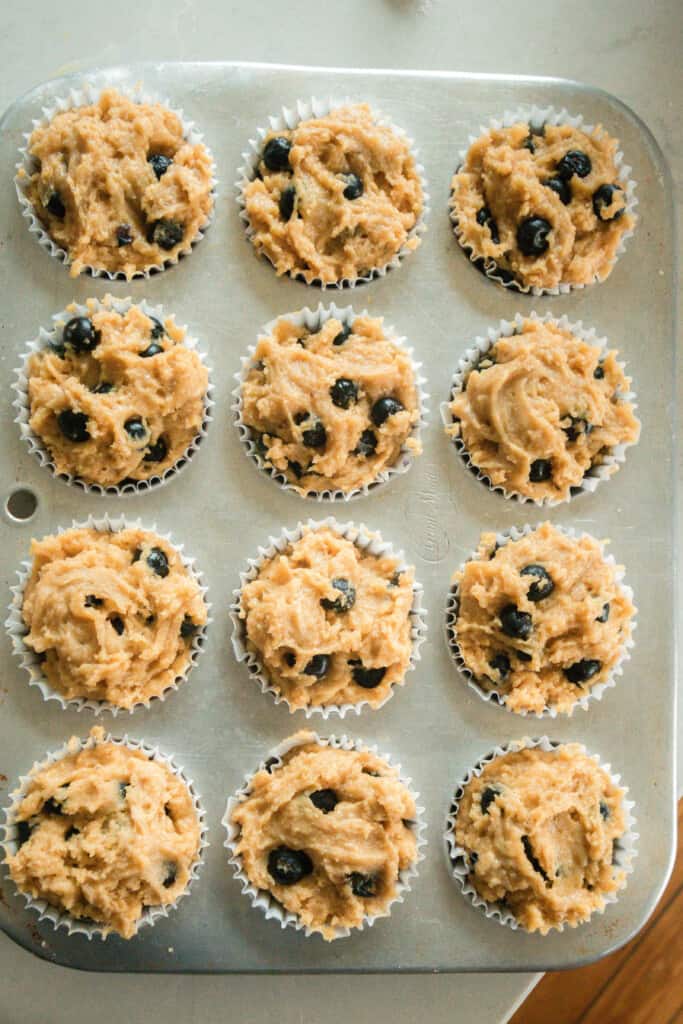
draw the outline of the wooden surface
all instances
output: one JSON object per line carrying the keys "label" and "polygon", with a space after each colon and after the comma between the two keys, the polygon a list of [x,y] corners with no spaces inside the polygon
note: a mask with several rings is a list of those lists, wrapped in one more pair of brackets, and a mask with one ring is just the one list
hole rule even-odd
{"label": "wooden surface", "polygon": [[641,1024],[683,1024],[683,799],[678,806],[678,852],[673,874],[659,904],[645,928],[625,947],[595,964],[572,971],[547,974],[511,1019],[510,1024]]}

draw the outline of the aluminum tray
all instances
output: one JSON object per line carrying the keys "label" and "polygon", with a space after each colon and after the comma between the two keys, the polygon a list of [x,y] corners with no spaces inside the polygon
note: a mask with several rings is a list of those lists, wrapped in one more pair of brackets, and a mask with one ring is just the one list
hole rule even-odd
{"label": "aluminum tray", "polygon": [[[2,121],[0,216],[4,226],[0,268],[2,304],[2,500],[16,481],[34,488],[40,504],[31,524],[2,523],[2,575],[7,586],[31,539],[88,514],[122,513],[170,531],[197,557],[208,581],[214,614],[205,653],[189,682],[160,706],[116,719],[113,730],[162,745],[195,780],[208,814],[210,848],[198,884],[175,912],[130,942],[70,937],[25,911],[3,869],[0,925],[15,941],[46,959],[75,967],[109,971],[242,972],[546,970],[576,966],[600,957],[626,941],[644,924],[666,883],[674,847],[673,413],[675,281],[671,184],[663,158],[647,128],[619,100],[568,80],[441,73],[345,70],[220,63],[174,63],[104,69],[89,76],[98,84],[143,82],[196,120],[217,160],[219,186],[216,219],[192,255],[164,274],[133,283],[71,278],[30,238],[11,184],[17,149],[39,108],[81,81],[78,75],[47,83],[15,102]],[[432,399],[424,453],[410,472],[368,498],[336,507],[336,515],[378,528],[416,564],[429,614],[429,635],[418,670],[381,711],[316,726],[357,736],[395,755],[422,795],[429,821],[427,858],[407,900],[371,930],[332,944],[281,928],[250,907],[228,869],[220,821],[227,799],[268,749],[305,722],[261,694],[233,658],[229,641],[228,601],[246,558],[264,539],[301,519],[330,509],[281,492],[246,459],[228,413],[232,376],[259,327],[277,314],[341,296],[277,278],[246,243],[231,188],[247,138],[284,104],[313,95],[360,97],[389,112],[417,141],[429,181],[432,211],[424,244],[396,272],[340,297],[387,319],[413,344],[424,366]],[[622,351],[635,380],[644,432],[618,475],[596,493],[550,511],[547,518],[610,538],[616,559],[625,563],[640,611],[634,654],[617,686],[587,712],[554,721],[526,720],[484,703],[460,680],[445,650],[443,616],[450,575],[474,546],[481,528],[500,529],[544,518],[538,511],[486,492],[463,464],[444,435],[438,412],[458,356],[472,338],[503,317],[535,308],[594,323]],[[168,488],[119,501],[88,496],[51,479],[21,444],[10,404],[10,380],[23,344],[66,303],[107,292],[162,303],[199,338],[215,369],[216,418],[197,457]],[[576,930],[543,938],[502,927],[468,905],[448,875],[441,836],[452,790],[470,764],[497,743],[544,731],[560,740],[579,739],[621,773],[634,798],[640,842],[634,873],[618,903]],[[568,296],[540,300],[507,292],[476,273],[454,240],[447,213],[449,183],[458,151],[488,116],[531,103],[556,105],[603,123],[619,138],[638,185],[640,225],[608,282]],[[85,734],[95,718],[46,704],[13,659],[5,636],[0,697],[0,795],[3,805],[17,775],[73,733]]]}

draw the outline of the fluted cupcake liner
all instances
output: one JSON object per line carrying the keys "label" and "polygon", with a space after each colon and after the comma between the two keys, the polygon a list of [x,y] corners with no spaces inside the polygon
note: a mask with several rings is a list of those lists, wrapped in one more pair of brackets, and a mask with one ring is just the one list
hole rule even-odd
{"label": "fluted cupcake liner", "polygon": [[129,280],[149,277],[177,264],[180,258],[188,255],[204,236],[215,214],[217,180],[215,176],[215,161],[211,152],[203,141],[203,135],[197,129],[193,121],[186,118],[182,110],[174,108],[162,98],[146,93],[139,84],[133,87],[117,82],[97,88],[87,79],[79,89],[71,88],[66,95],[57,99],[49,107],[43,107],[41,119],[33,119],[31,130],[23,134],[24,144],[20,149],[14,182],[22,214],[28,223],[29,232],[34,236],[42,248],[56,261],[68,267],[72,262],[67,252],[52,239],[36,214],[27,192],[30,177],[36,170],[35,161],[29,151],[30,137],[36,128],[47,126],[57,114],[76,108],[96,103],[103,92],[114,87],[118,93],[139,104],[150,104],[159,103],[176,115],[181,122],[185,141],[192,145],[203,143],[211,158],[212,168],[211,190],[212,204],[211,212],[195,236],[184,245],[177,255],[129,275],[119,271],[114,272],[101,268],[85,265],[82,272],[94,277],[102,277],[109,280]]}
{"label": "fluted cupcake liner", "polygon": [[[119,738],[106,734],[101,742],[91,737],[77,740],[77,746],[70,740],[56,750],[47,753],[44,759],[35,762],[28,774],[19,777],[17,788],[10,795],[11,803],[4,809],[5,823],[0,826],[4,831],[4,837],[0,843],[4,852],[3,863],[18,850],[16,816],[31,780],[37,773],[72,753],[92,748],[97,742],[111,743],[144,753],[147,757],[164,765],[186,786],[191,796],[200,829],[200,840],[196,857],[191,867],[188,883],[185,889],[172,903],[145,908],[138,922],[137,931],[143,926],[151,926],[174,910],[182,898],[187,895],[198,876],[203,860],[204,851],[208,846],[205,813],[193,781],[175,762],[172,756],[162,752],[158,747],[124,736]],[[48,920],[55,929],[65,928],[69,935],[76,934],[83,935],[90,939],[98,935],[103,941],[110,934],[105,925],[76,918],[66,911],[52,905],[43,899],[37,899],[15,887],[25,902],[26,909],[37,912],[40,921]]]}
{"label": "fluted cupcake liner", "polygon": [[[456,173],[463,165],[469,148],[482,135],[490,131],[509,127],[520,122],[527,122],[535,128],[547,123],[554,125],[567,125],[590,134],[595,126],[591,124],[585,124],[582,115],[572,115],[564,108],[557,110],[554,106],[541,107],[534,105],[506,111],[500,118],[490,118],[487,124],[481,125],[478,134],[469,136],[467,146],[459,152]],[[572,291],[583,289],[589,285],[561,283],[551,288],[542,288],[521,284],[506,270],[498,267],[494,259],[477,256],[463,238],[451,192],[449,204],[450,217],[456,239],[472,263],[488,278],[509,289],[534,296],[567,294]],[[617,179],[624,191],[626,202],[625,212],[633,216],[639,201],[635,195],[636,183],[631,177],[631,167],[624,163],[624,153],[619,149],[615,155]],[[627,241],[634,233],[635,227],[624,233],[620,240],[616,254],[608,272],[612,270],[618,259],[625,250]],[[602,278],[595,277],[593,284],[603,280],[609,275],[605,274]]]}
{"label": "fluted cupcake liner", "polygon": [[144,314],[164,322],[168,317],[162,306],[152,306],[144,300],[135,301],[130,298],[121,299],[108,295],[103,299],[90,298],[83,304],[72,302],[67,308],[52,316],[52,326],[49,331],[41,326],[38,337],[28,342],[26,351],[20,356],[21,362],[15,370],[15,380],[11,386],[16,395],[12,404],[17,413],[14,420],[30,452],[54,478],[70,486],[75,486],[89,494],[120,497],[142,494],[165,485],[174,480],[195,454],[206,435],[213,418],[214,401],[213,394],[212,371],[194,336],[187,334],[181,343],[190,351],[195,351],[208,373],[208,385],[204,396],[202,422],[195,437],[180,458],[160,475],[152,475],[144,480],[133,480],[117,485],[104,486],[67,473],[59,473],[49,451],[42,440],[30,427],[29,379],[28,364],[31,357],[45,349],[57,338],[65,323],[73,316],[89,316],[101,310],[113,310],[123,315],[133,306],[137,306]]}
{"label": "fluted cupcake liner", "polygon": [[[563,746],[560,742],[544,736],[538,738],[526,738],[496,747],[469,769],[455,791],[447,816],[443,839],[450,872],[465,899],[474,907],[482,911],[486,917],[514,930],[526,931],[510,911],[499,903],[490,903],[483,899],[469,881],[470,866],[467,851],[456,842],[454,831],[460,802],[466,787],[473,778],[480,776],[486,766],[500,756],[523,749],[539,749],[549,752]],[[626,829],[623,835],[614,842],[613,850],[614,864],[626,873],[624,883],[619,890],[604,895],[604,905],[592,912],[602,914],[608,905],[616,903],[627,885],[627,877],[633,870],[633,861],[637,854],[637,842],[640,836],[634,830],[636,820],[633,815],[634,803],[626,798],[628,787],[620,786],[621,776],[612,772],[610,764],[603,764],[597,754],[589,755],[596,765],[606,772],[621,793],[626,821]],[[565,923],[553,926],[553,930],[563,932]],[[589,754],[584,745],[578,744],[582,753]]]}
{"label": "fluted cupcake liner", "polygon": [[[386,338],[401,349],[411,359],[416,391],[419,416],[401,449],[397,463],[383,470],[370,482],[347,492],[332,488],[321,491],[309,491],[305,493],[288,481],[285,475],[266,460],[260,450],[253,430],[243,420],[242,386],[253,363],[256,346],[249,346],[247,353],[241,360],[241,370],[233,376],[237,383],[232,393],[232,413],[244,449],[257,468],[267,475],[284,490],[294,493],[300,497],[314,499],[318,501],[348,501],[375,491],[395,477],[408,471],[420,449],[415,453],[408,444],[409,440],[419,446],[421,432],[427,425],[428,408],[427,403],[429,396],[423,389],[427,382],[421,371],[422,364],[415,361],[413,348],[405,344],[405,337],[396,335],[395,328],[382,324]],[[278,322],[285,320],[312,333],[318,332],[329,319],[337,319],[345,325],[362,316],[370,316],[366,309],[357,314],[352,307],[338,307],[333,303],[326,307],[321,302],[316,309],[304,308],[275,318],[263,326],[259,332],[258,338],[269,336]]]}
{"label": "fluted cupcake liner", "polygon": [[[459,585],[457,581],[450,586],[447,601],[445,623],[446,641],[449,653],[458,670],[466,680],[469,687],[485,701],[509,710],[507,706],[507,695],[494,688],[486,689],[477,680],[463,658],[457,641],[457,623],[459,611]],[[577,707],[587,711],[591,702],[601,700],[605,692],[616,685],[616,679],[623,674],[625,665],[630,659],[630,652],[634,645],[633,633],[637,627],[637,608],[634,607],[634,613],[630,623],[630,634],[624,642],[617,660],[605,681],[596,684],[580,697],[568,712],[562,712],[570,718]],[[614,572],[616,582],[622,592],[632,604],[634,596],[633,591],[624,581],[624,567],[617,564],[613,556],[604,551],[604,542],[600,542],[604,561]],[[496,542],[499,548],[511,541],[516,541],[534,532],[538,526],[527,524],[520,528],[514,527],[507,531],[496,534]],[[548,718],[557,718],[560,713],[555,707],[546,707],[541,712],[517,711],[510,712],[523,717]],[[585,531],[577,531],[554,523],[555,529],[572,539],[579,540],[583,537],[593,537]],[[481,560],[475,550],[460,567],[461,572],[469,561]]]}
{"label": "fluted cupcake liner", "polygon": [[230,854],[228,863],[232,866],[235,879],[240,883],[242,892],[248,897],[253,907],[263,912],[266,918],[277,921],[282,929],[292,927],[298,931],[303,931],[307,937],[318,933],[301,922],[297,915],[287,910],[269,891],[259,890],[250,881],[244,869],[241,856],[237,851],[241,830],[231,819],[235,809],[250,795],[253,776],[259,771],[265,769],[271,771],[282,765],[282,757],[296,747],[314,742],[322,747],[329,746],[339,749],[369,752],[383,759],[391,767],[396,769],[400,781],[408,790],[416,804],[416,820],[412,825],[417,841],[417,856],[410,866],[400,872],[396,896],[381,914],[367,915],[359,928],[336,927],[335,939],[347,937],[356,931],[362,931],[365,926],[370,927],[380,918],[389,916],[393,905],[403,902],[418,874],[418,865],[424,858],[424,849],[427,844],[424,808],[418,805],[419,794],[412,789],[412,780],[403,774],[400,764],[396,763],[389,755],[379,752],[376,746],[364,744],[345,735],[322,737],[315,732],[306,729],[280,743],[269,752],[254,772],[245,775],[243,784],[228,801],[225,813],[221,821],[227,832],[227,837],[223,844]]}
{"label": "fluted cupcake liner", "polygon": [[[391,544],[384,541],[378,531],[370,531],[364,524],[340,523],[331,516],[324,520],[300,522],[291,530],[286,529],[277,537],[271,535],[264,546],[259,546],[257,557],[248,559],[247,568],[240,573],[240,587],[234,591],[230,611],[233,650],[237,660],[246,664],[251,677],[259,686],[262,693],[270,695],[276,704],[285,704],[292,714],[299,709],[309,718],[319,713],[326,720],[331,714],[343,718],[350,713],[360,714],[365,707],[377,710],[382,707],[391,699],[397,686],[405,684],[405,678],[394,685],[380,703],[372,706],[368,700],[352,703],[332,704],[295,708],[270,680],[267,669],[254,651],[249,650],[245,619],[241,617],[242,607],[242,588],[258,576],[263,566],[300,539],[307,531],[327,528],[350,541],[363,553],[381,557],[387,556],[396,558],[402,571],[408,568],[402,551],[396,552]],[[406,673],[416,668],[421,657],[420,649],[426,638],[427,629],[422,586],[416,579],[413,584],[413,602],[409,615],[411,627],[411,654]]]}
{"label": "fluted cupcake liner", "polygon": [[185,568],[198,585],[207,611],[207,622],[196,631],[191,640],[190,649],[190,659],[184,672],[171,682],[161,694],[137,702],[129,708],[120,707],[108,701],[79,697],[66,697],[51,685],[44,675],[41,661],[38,654],[25,644],[27,630],[22,615],[25,589],[31,575],[33,563],[31,559],[22,562],[17,572],[19,582],[11,588],[12,598],[9,608],[9,615],[5,623],[13,652],[29,675],[29,685],[37,687],[46,701],[56,700],[63,710],[70,709],[81,711],[85,709],[97,715],[109,711],[113,716],[127,712],[131,714],[139,708],[146,708],[164,701],[170,693],[178,689],[187,679],[197,662],[205,644],[207,631],[211,621],[211,606],[207,599],[207,589],[194,558],[184,553],[182,544],[177,544],[169,533],[158,533],[155,524],[146,525],[138,519],[129,521],[123,516],[98,518],[91,515],[84,521],[73,521],[70,526],[60,527],[56,533],[61,534],[71,529],[93,529],[100,532],[113,533],[128,529],[143,529],[168,542],[179,555]]}
{"label": "fluted cupcake liner", "polygon": [[[510,337],[528,321],[553,324],[561,329],[569,331],[581,340],[604,353],[607,349],[609,342],[605,336],[598,336],[595,327],[585,327],[582,321],[571,322],[566,315],[555,317],[551,314],[540,315],[533,311],[527,315],[517,313],[512,321],[501,319],[496,327],[489,327],[486,336],[477,336],[458,362],[456,371],[451,382],[449,400],[440,404],[440,412],[443,424],[453,443],[468,469],[492,492],[521,503],[532,504],[539,508],[552,507],[572,501],[581,493],[594,493],[601,482],[609,479],[625,462],[627,449],[638,443],[638,440],[617,445],[601,456],[601,463],[590,467],[579,484],[572,488],[569,497],[561,499],[549,498],[535,499],[507,489],[504,485],[493,485],[486,473],[475,465],[462,436],[449,434],[456,422],[449,407],[456,394],[464,392],[469,374],[476,369],[496,342],[504,337]],[[633,409],[637,409],[637,394],[631,388],[620,396],[622,401],[630,403]],[[620,369],[625,370],[625,362],[619,362]]]}
{"label": "fluted cupcake liner", "polygon": [[[358,102],[348,97],[337,99],[331,97],[313,98],[306,100],[298,99],[292,108],[283,106],[278,114],[270,116],[268,126],[255,128],[255,137],[248,140],[248,147],[241,155],[242,161],[235,186],[240,218],[243,224],[247,238],[251,244],[254,234],[246,208],[244,189],[256,176],[265,137],[272,131],[292,130],[303,121],[326,116],[337,108]],[[427,229],[427,221],[430,200],[424,166],[419,159],[419,154],[412,139],[385,114],[373,109],[372,114],[376,123],[390,128],[406,142],[416,164],[416,171],[420,181],[423,197],[422,209],[415,224],[408,234],[407,242],[424,234]],[[402,261],[412,250],[405,243],[389,262],[380,267],[369,268],[367,273],[352,279],[346,277],[329,285],[317,279],[307,283],[300,272],[286,272],[288,276],[322,289],[331,288],[353,288],[378,278],[386,276],[387,272],[398,267]],[[265,254],[258,254],[270,262]]]}

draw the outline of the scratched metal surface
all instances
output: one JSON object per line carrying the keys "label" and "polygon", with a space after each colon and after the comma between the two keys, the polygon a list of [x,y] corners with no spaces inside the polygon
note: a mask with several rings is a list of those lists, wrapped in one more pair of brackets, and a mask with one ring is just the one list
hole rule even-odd
{"label": "scratched metal surface", "polygon": [[[190,681],[160,706],[115,720],[114,731],[162,745],[198,784],[208,816],[210,846],[199,881],[174,914],[129,942],[68,937],[24,910],[2,868],[0,926],[19,943],[50,960],[81,968],[118,971],[407,971],[546,970],[589,962],[622,943],[644,924],[664,884],[672,857],[674,732],[672,387],[675,278],[670,180],[661,155],[644,125],[614,98],[574,83],[552,80],[423,73],[352,71],[221,64],[150,64],[103,70],[96,82],[142,82],[196,119],[216,157],[220,182],[215,222],[191,257],[146,283],[72,279],[29,236],[10,183],[20,136],[41,107],[80,79],[48,83],[16,102],[4,119],[0,144],[2,249],[0,253],[3,496],[18,481],[35,489],[40,503],[33,523],[17,526],[2,518],[1,576],[8,587],[33,535],[40,536],[85,515],[122,512],[171,532],[197,557],[209,583],[214,618],[205,652]],[[227,605],[244,561],[269,534],[330,509],[280,492],[247,461],[231,422],[228,398],[241,355],[262,324],[278,314],[318,303],[323,296],[387,317],[410,341],[422,361],[432,399],[424,453],[409,473],[368,498],[336,507],[336,515],[378,528],[414,562],[425,592],[430,632],[418,670],[382,710],[323,726],[328,731],[347,732],[394,754],[420,791],[429,822],[427,858],[405,903],[370,931],[330,945],[278,927],[250,907],[227,867],[220,820],[228,796],[271,746],[305,723],[259,693],[230,653]],[[540,724],[484,704],[458,677],[445,651],[443,611],[450,575],[475,545],[479,531],[542,520],[538,512],[487,493],[464,467],[442,432],[437,410],[458,357],[473,336],[504,317],[536,308],[592,323],[619,347],[634,377],[643,429],[640,446],[629,451],[625,468],[596,494],[551,511],[546,518],[611,538],[615,557],[624,563],[640,610],[635,649],[621,681],[590,712]],[[107,292],[165,304],[200,340],[214,368],[217,405],[214,424],[196,459],[170,486],[149,495],[119,501],[86,496],[51,479],[28,454],[12,421],[9,384],[22,344],[69,301]],[[635,871],[619,903],[577,930],[541,938],[504,929],[467,905],[448,876],[441,837],[450,794],[467,767],[494,745],[544,730],[559,740],[580,740],[621,772],[635,802],[640,842]],[[255,259],[239,224],[232,188],[246,139],[282,104],[313,95],[360,97],[385,110],[417,140],[429,182],[432,208],[428,233],[420,250],[384,279],[340,296],[276,277],[268,265]],[[531,102],[565,107],[604,124],[620,139],[638,185],[641,225],[608,282],[569,296],[539,300],[507,293],[478,275],[454,242],[447,216],[448,185],[458,150],[488,116]],[[28,687],[3,635],[0,701],[0,766],[3,800],[14,779],[45,752],[93,725],[92,715],[64,712]]]}

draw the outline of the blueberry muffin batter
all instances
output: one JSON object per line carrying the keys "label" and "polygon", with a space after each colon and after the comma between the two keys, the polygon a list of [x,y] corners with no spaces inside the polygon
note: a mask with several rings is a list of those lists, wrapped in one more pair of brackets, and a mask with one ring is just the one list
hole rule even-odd
{"label": "blueberry muffin batter", "polygon": [[74,313],[47,347],[30,357],[27,368],[30,426],[48,451],[57,471],[103,487],[160,476],[180,459],[201,430],[209,373],[196,352],[184,346],[185,330],[168,317],[163,324],[134,305],[123,315],[108,307],[102,308],[90,299],[88,317]]}
{"label": "blueberry muffin batter", "polygon": [[244,187],[243,196],[256,252],[267,257],[279,275],[287,273],[303,277],[307,283],[333,284],[362,277],[387,265],[401,250],[415,250],[420,240],[412,234],[423,209],[423,193],[415,162],[406,140],[390,127],[377,122],[367,104],[338,107],[325,116],[302,121],[294,129],[271,132],[265,139],[255,178]]}
{"label": "blueberry muffin batter", "polygon": [[539,130],[524,122],[507,128],[491,129],[472,144],[462,165],[452,180],[451,210],[457,222],[460,242],[479,258],[496,265],[501,276],[526,287],[551,289],[561,284],[584,285],[606,278],[611,272],[622,236],[634,227],[634,217],[626,211],[626,195],[615,161],[618,143],[599,126],[590,133],[570,126],[545,124]]}
{"label": "blueberry muffin batter", "polygon": [[599,683],[605,682],[625,650],[635,609],[617,579],[615,568],[605,560],[600,542],[586,535],[575,540],[546,522],[524,537],[497,546],[495,534],[483,533],[477,554],[453,577],[459,587],[459,603],[454,638],[465,664],[481,687],[501,694],[507,708],[516,712],[540,712],[547,708],[571,713],[574,704]]}
{"label": "blueberry muffin batter", "polygon": [[81,751],[77,737],[71,739],[68,753],[58,761],[33,771],[24,796],[14,815],[19,849],[6,860],[12,878],[19,890],[76,918],[103,926],[105,933],[113,931],[127,939],[135,935],[141,917],[147,908],[172,904],[185,892],[199,848],[200,828],[192,797],[185,783],[164,764],[136,750],[106,741],[102,727],[91,730],[89,746]]}
{"label": "blueberry muffin batter", "polygon": [[160,695],[189,668],[193,635],[207,622],[207,609],[198,583],[183,564],[179,553],[165,540],[138,527],[109,532],[76,528],[31,543],[32,571],[24,592],[22,615],[27,631],[23,642],[41,657],[43,673],[51,686],[66,698],[104,700],[125,709]]}
{"label": "blueberry muffin batter", "polygon": [[[446,428],[449,435],[460,438],[475,467],[496,487],[535,500],[566,501],[591,468],[598,467],[617,445],[636,443],[640,427],[630,402],[621,397],[629,392],[630,381],[618,363],[616,349],[603,353],[598,347],[585,342],[558,324],[526,319],[512,336],[500,338],[482,357],[477,367],[468,374],[464,389],[454,395],[449,407],[454,422]],[[617,471],[618,462],[610,466],[610,472]]]}
{"label": "blueberry muffin batter", "polygon": [[242,420],[250,429],[265,463],[278,470],[300,494],[340,490],[347,493],[372,483],[380,474],[395,465],[404,449],[416,454],[422,450],[417,439],[411,436],[419,419],[418,397],[413,368],[408,354],[385,335],[381,319],[361,316],[346,324],[332,317],[314,334],[282,317],[277,321],[270,335],[259,339],[253,361],[242,386]]}
{"label": "blueberry muffin batter", "polygon": [[49,124],[36,128],[29,139],[28,153],[38,167],[25,185],[27,196],[50,238],[68,253],[72,277],[88,266],[129,277],[187,253],[211,214],[213,164],[206,146],[186,141],[179,117],[160,104],[137,103],[113,90],[106,90],[95,103],[56,113]]}
{"label": "blueberry muffin batter", "polygon": [[267,890],[309,929],[332,941],[340,928],[359,928],[368,916],[386,916],[398,893],[399,873],[409,868],[417,858],[415,801],[393,767],[371,752],[339,749],[318,745],[311,733],[300,733],[301,744],[282,757],[282,764],[260,771],[251,779],[249,796],[233,810],[232,820],[241,830],[235,847],[249,881],[260,890]]}
{"label": "blueberry muffin batter", "polygon": [[577,926],[605,906],[605,897],[625,886],[625,872],[613,864],[613,845],[627,831],[622,793],[605,772],[577,744],[564,744],[552,751],[526,748],[497,757],[469,782],[461,799],[455,825],[455,842],[467,852],[469,870],[468,881],[488,904],[502,903],[524,929],[544,933],[564,925]]}
{"label": "blueberry muffin batter", "polygon": [[258,658],[272,686],[288,701],[290,709],[367,701],[373,707],[384,701],[395,684],[402,684],[411,659],[411,615],[414,577],[412,567],[399,570],[399,562],[392,556],[370,554],[326,526],[306,529],[302,537],[262,566],[257,577],[242,588],[239,614],[244,618],[248,649]]}

